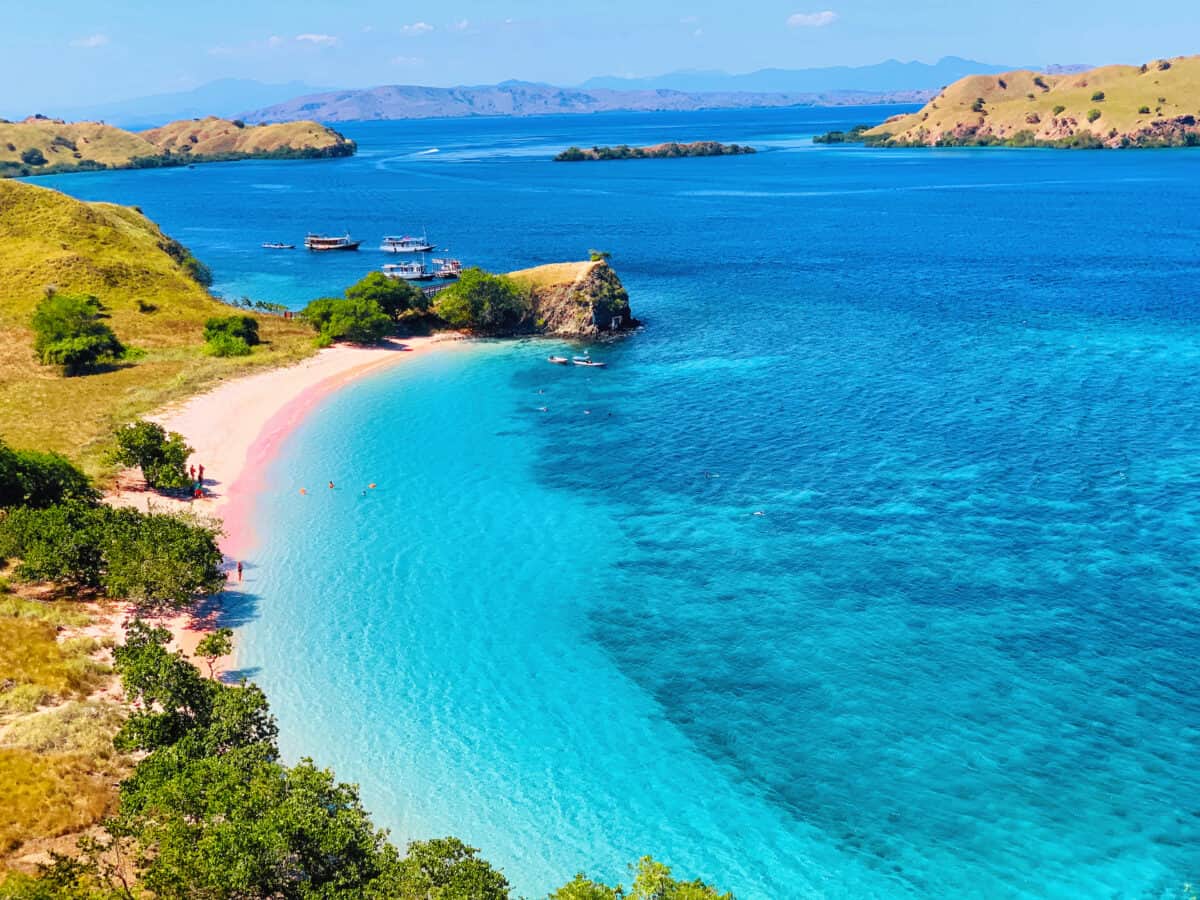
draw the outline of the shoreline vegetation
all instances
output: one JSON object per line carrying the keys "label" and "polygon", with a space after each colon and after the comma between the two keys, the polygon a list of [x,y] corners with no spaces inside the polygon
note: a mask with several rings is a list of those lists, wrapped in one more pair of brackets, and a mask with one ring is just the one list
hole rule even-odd
{"label": "shoreline vegetation", "polygon": [[[432,300],[411,285],[373,274],[294,319],[242,310],[209,296],[207,268],[135,209],[79,201],[40,186],[0,181],[0,280],[10,287],[0,304],[0,326],[9,338],[0,354],[0,403],[13,412],[0,429],[0,660],[0,777],[10,800],[0,813],[0,899],[219,896],[508,900],[511,887],[501,870],[454,836],[414,841],[402,852],[372,823],[354,788],[307,759],[289,767],[281,761],[267,698],[253,683],[221,681],[232,668],[232,632],[223,621],[221,595],[243,590],[243,558],[254,548],[249,514],[271,460],[288,434],[329,394],[369,373],[465,335],[549,333],[591,338],[636,327],[624,289],[599,250],[586,262],[542,266],[502,276],[471,270]],[[550,898],[731,898],[699,880],[678,881],[667,866],[645,857],[631,867],[629,891],[577,874]],[[450,331],[399,340],[398,329],[436,327]],[[70,416],[45,416],[48,408],[73,411]]]}
{"label": "shoreline vegetation", "polygon": [[711,141],[701,141],[689,143],[670,142],[641,147],[633,147],[628,145],[598,146],[587,149],[571,146],[554,157],[554,162],[570,162],[645,159],[666,159],[696,157],[729,156],[753,154],[757,152],[754,147],[737,144],[723,144]]}
{"label": "shoreline vegetation", "polygon": [[847,132],[834,131],[812,138],[818,144],[858,143],[871,147],[902,148],[935,147],[1002,147],[1062,149],[1146,149],[1200,147],[1200,55],[1155,60],[1139,66],[1107,66],[1073,74],[1053,75],[1024,70],[995,75],[970,76],[948,86],[917,113],[895,116],[876,126],[858,126]]}
{"label": "shoreline vegetation", "polygon": [[152,130],[135,133],[97,122],[72,123],[34,115],[20,122],[0,121],[0,177],[26,177],[88,171],[176,167],[207,163],[260,159],[274,160],[339,158],[355,154],[357,145],[336,131],[312,121],[259,125],[213,117],[175,122]]}

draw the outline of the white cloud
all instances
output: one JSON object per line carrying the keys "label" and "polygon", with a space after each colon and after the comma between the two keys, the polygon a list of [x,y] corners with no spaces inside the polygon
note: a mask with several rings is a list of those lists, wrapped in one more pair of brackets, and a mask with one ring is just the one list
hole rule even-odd
{"label": "white cloud", "polygon": [[338,38],[332,35],[324,34],[305,33],[297,35],[295,39],[298,42],[305,42],[310,43],[316,46],[332,46],[338,44]]}
{"label": "white cloud", "polygon": [[470,27],[470,21],[464,18],[454,23],[450,26],[451,30],[462,32],[465,31]]}
{"label": "white cloud", "polygon": [[838,18],[837,14],[829,9],[821,12],[805,13],[796,13],[788,17],[786,23],[789,28],[819,28],[833,24]]}
{"label": "white cloud", "polygon": [[403,34],[411,36],[416,36],[428,33],[434,30],[434,26],[422,21],[402,26],[400,30]]}
{"label": "white cloud", "polygon": [[73,47],[91,49],[98,48],[106,45],[111,41],[107,35],[99,33],[73,40],[69,43]]}
{"label": "white cloud", "polygon": [[277,35],[273,35],[268,38],[266,43],[269,48],[276,48],[281,46],[285,43],[285,39],[282,37]]}
{"label": "white cloud", "polygon": [[392,65],[407,67],[413,67],[422,65],[424,61],[421,57],[395,56],[390,61]]}

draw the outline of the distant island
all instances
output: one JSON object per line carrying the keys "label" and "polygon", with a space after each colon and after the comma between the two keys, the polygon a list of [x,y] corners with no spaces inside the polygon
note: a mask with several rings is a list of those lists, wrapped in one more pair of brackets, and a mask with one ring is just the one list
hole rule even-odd
{"label": "distant island", "polygon": [[415,85],[392,85],[335,91],[298,97],[289,101],[249,111],[240,116],[248,122],[286,122],[309,118],[329,123],[364,121],[494,116],[519,117],[622,111],[656,112],[697,110],[924,103],[934,92],[926,89],[875,91],[833,90],[816,92],[684,91],[661,89],[625,90],[562,87],[522,82],[507,82],[498,85],[443,87]]}
{"label": "distant island", "polygon": [[751,146],[732,144],[727,145],[710,141],[702,141],[683,144],[672,142],[643,147],[633,147],[626,145],[595,147],[588,149],[583,149],[573,146],[561,152],[554,157],[554,162],[570,162],[639,159],[654,159],[740,155],[753,154],[757,151]]}
{"label": "distant island", "polygon": [[859,126],[847,132],[834,131],[814,138],[817,143],[859,142],[882,147],[931,147],[996,146],[1089,149],[1183,147],[1200,146],[1200,55],[1156,60],[1140,66],[1104,66],[1079,73],[1055,75],[1024,70],[995,75],[968,76],[946,88],[918,112],[894,117],[877,126]]}
{"label": "distant island", "polygon": [[213,117],[175,122],[139,134],[94,121],[73,123],[34,115],[20,122],[0,121],[0,178],[107,169],[149,168],[246,159],[306,159],[350,156],[356,151],[355,143],[331,128],[312,121],[256,126],[244,122]]}

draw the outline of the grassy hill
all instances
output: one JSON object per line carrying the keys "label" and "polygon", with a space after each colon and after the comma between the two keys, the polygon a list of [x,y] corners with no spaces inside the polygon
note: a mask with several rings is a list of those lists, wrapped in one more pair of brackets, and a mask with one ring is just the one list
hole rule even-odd
{"label": "grassy hill", "polygon": [[597,259],[588,261],[556,263],[509,273],[507,277],[529,292],[533,305],[532,315],[538,332],[563,337],[592,339],[604,334],[635,328],[639,323],[632,315],[627,291],[606,261]]}
{"label": "grassy hill", "polygon": [[95,122],[70,123],[36,116],[21,122],[0,122],[0,176],[24,176],[85,169],[150,167],[247,158],[307,158],[351,156],[356,145],[334,130],[311,121],[255,126],[213,117],[176,122],[138,134]]}
{"label": "grassy hill", "polygon": [[844,136],[886,146],[951,146],[1001,144],[1017,146],[1103,147],[1200,146],[1200,55],[1159,60],[1140,66],[1106,66],[1075,74],[1049,75],[1026,70],[964,78],[948,87],[917,113],[893,117],[880,125]]}
{"label": "grassy hill", "polygon": [[[0,375],[0,437],[15,446],[56,450],[80,461],[94,473],[102,472],[101,455],[112,426],[251,367],[276,364],[312,353],[311,332],[300,323],[262,316],[260,329],[267,343],[248,358],[216,358],[203,354],[202,323],[211,316],[230,314],[231,308],[210,297],[184,264],[188,252],[135,209],[109,204],[85,203],[39,186],[0,180]],[[98,374],[67,378],[34,360],[29,322],[35,306],[50,285],[62,293],[94,294],[108,308],[109,324],[124,343],[145,351],[144,358]]]}

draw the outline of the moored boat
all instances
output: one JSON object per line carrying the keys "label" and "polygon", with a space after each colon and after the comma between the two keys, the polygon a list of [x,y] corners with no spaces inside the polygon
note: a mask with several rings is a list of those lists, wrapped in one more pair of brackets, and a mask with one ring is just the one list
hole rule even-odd
{"label": "moored boat", "polygon": [[437,268],[434,273],[435,278],[446,280],[452,280],[457,279],[461,276],[462,270],[462,264],[460,260],[454,259],[434,259],[432,261]]}
{"label": "moored boat", "polygon": [[353,241],[348,233],[339,237],[319,235],[310,233],[306,236],[304,244],[305,248],[311,251],[321,252],[330,251],[358,251],[361,241]]}
{"label": "moored boat", "polygon": [[574,357],[572,361],[575,366],[599,368],[603,368],[606,367],[606,363],[599,361],[592,360],[589,355]]}
{"label": "moored boat", "polygon": [[558,365],[566,365],[570,363],[570,361],[567,357],[551,355],[547,358],[550,363]]}
{"label": "moored boat", "polygon": [[384,252],[395,253],[416,253],[432,251],[436,248],[428,242],[427,237],[423,234],[420,238],[406,235],[398,237],[390,236],[385,236],[379,250]]}
{"label": "moored boat", "polygon": [[408,281],[426,281],[433,280],[435,276],[431,273],[423,262],[409,262],[397,264],[390,264],[382,266],[382,271],[384,275],[390,278]]}
{"label": "moored boat", "polygon": [[263,249],[282,250],[288,250],[295,249],[295,245],[282,242],[265,242],[261,245]]}

